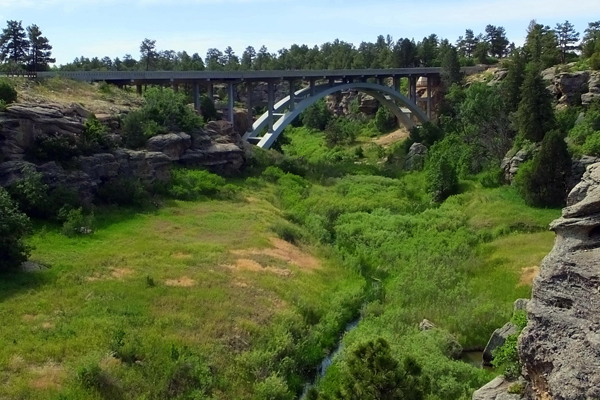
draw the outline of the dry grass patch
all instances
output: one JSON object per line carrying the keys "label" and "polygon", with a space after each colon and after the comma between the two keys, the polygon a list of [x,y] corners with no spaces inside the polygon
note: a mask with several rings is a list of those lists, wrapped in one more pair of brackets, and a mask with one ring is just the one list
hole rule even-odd
{"label": "dry grass patch", "polygon": [[404,140],[409,137],[410,133],[406,128],[401,128],[386,135],[373,139],[372,142],[380,146],[384,147],[388,147],[400,141]]}
{"label": "dry grass patch", "polygon": [[196,285],[196,281],[188,277],[185,277],[185,276],[178,279],[167,280],[165,281],[165,285],[171,287],[192,287]]}
{"label": "dry grass patch", "polygon": [[523,268],[521,272],[520,280],[519,282],[519,286],[531,286],[535,278],[539,275],[540,271],[540,267],[538,266],[533,266],[531,267]]}
{"label": "dry grass patch", "polygon": [[232,254],[239,256],[269,256],[307,270],[319,269],[321,266],[319,260],[311,255],[304,252],[296,246],[281,239],[277,238],[269,238],[270,241],[273,248],[258,249],[240,250],[232,251]]}
{"label": "dry grass patch", "polygon": [[112,269],[111,270],[111,275],[113,278],[120,279],[124,279],[124,278],[132,276],[135,272],[131,269],[127,268],[114,268]]}
{"label": "dry grass patch", "polygon": [[178,252],[176,253],[174,253],[170,256],[174,259],[179,260],[188,260],[193,258],[194,257],[190,254]]}
{"label": "dry grass patch", "polygon": [[32,380],[30,382],[31,387],[35,389],[42,390],[55,389],[60,388],[62,383],[68,375],[62,366],[53,362],[49,362],[41,366],[31,367],[30,370],[33,376]]}

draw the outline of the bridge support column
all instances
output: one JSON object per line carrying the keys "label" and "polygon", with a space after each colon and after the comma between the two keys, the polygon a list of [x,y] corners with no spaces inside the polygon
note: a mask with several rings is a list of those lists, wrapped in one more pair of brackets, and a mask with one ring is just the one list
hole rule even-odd
{"label": "bridge support column", "polygon": [[212,101],[210,102],[214,102],[214,87],[212,83],[209,83],[207,87],[207,90],[208,98]]}
{"label": "bridge support column", "polygon": [[179,91],[179,84],[175,83],[173,85],[173,89],[177,94]]}
{"label": "bridge support column", "polygon": [[394,76],[393,79],[393,87],[395,91],[399,92],[401,91],[400,84],[400,78],[396,76]]}
{"label": "bridge support column", "polygon": [[248,128],[248,132],[252,132],[253,128],[253,123],[254,123],[253,119],[252,98],[253,88],[253,84],[250,82],[246,82],[247,99],[246,104],[247,110]]}
{"label": "bridge support column", "polygon": [[295,80],[293,79],[291,79],[287,82],[289,82],[290,92],[290,101],[289,110],[294,112],[296,104],[295,95]]}
{"label": "bridge support column", "polygon": [[195,110],[200,111],[200,86],[196,81],[194,84],[193,92],[194,106]]}
{"label": "bridge support column", "polygon": [[274,82],[269,80],[268,85],[268,131],[269,133],[273,133],[274,129],[273,130],[274,124]]}
{"label": "bridge support column", "polygon": [[140,96],[142,96],[142,86],[141,84],[137,84],[136,86],[137,94]]}
{"label": "bridge support column", "polygon": [[315,94],[315,80],[314,78],[310,78],[310,96],[314,96]]}
{"label": "bridge support column", "polygon": [[417,84],[417,77],[415,76],[411,76],[409,79],[410,96],[410,100],[414,103],[416,104],[417,100],[416,88]]}
{"label": "bridge support column", "polygon": [[329,87],[334,87],[335,85],[335,78],[329,78]]}
{"label": "bridge support column", "polygon": [[234,108],[235,102],[234,104],[235,96],[235,88],[234,83],[230,82],[228,86],[228,113],[229,121],[233,126],[234,122]]}
{"label": "bridge support column", "polygon": [[429,75],[426,77],[427,81],[427,116],[430,121],[432,117],[432,76]]}
{"label": "bridge support column", "polygon": [[379,85],[384,86],[384,78],[382,77],[377,77],[377,81]]}

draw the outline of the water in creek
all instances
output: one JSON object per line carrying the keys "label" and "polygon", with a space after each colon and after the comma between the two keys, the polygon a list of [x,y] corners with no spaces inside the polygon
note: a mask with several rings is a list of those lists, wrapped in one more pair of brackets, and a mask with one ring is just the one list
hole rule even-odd
{"label": "water in creek", "polygon": [[485,366],[483,364],[483,351],[466,351],[462,353],[461,358],[462,361],[478,368],[481,368],[489,370],[493,370],[493,367]]}
{"label": "water in creek", "polygon": [[[343,350],[342,336],[333,352],[323,360],[318,368],[317,375],[312,383],[307,383],[304,388],[303,393],[300,399],[305,399],[310,389],[315,386],[317,382],[320,378],[324,377],[328,369],[332,364],[336,356]],[[343,334],[345,334],[355,329],[358,325],[361,319],[360,317],[355,320],[347,324]]]}

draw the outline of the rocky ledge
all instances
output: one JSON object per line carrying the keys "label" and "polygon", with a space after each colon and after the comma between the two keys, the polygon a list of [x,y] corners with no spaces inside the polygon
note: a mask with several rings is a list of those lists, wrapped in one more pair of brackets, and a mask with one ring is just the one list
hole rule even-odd
{"label": "rocky ledge", "polygon": [[527,308],[529,322],[519,339],[519,352],[526,378],[530,385],[528,398],[538,400],[584,400],[600,399],[600,163],[588,167],[581,183],[574,188],[561,218],[552,223],[551,227],[557,234],[554,248],[542,263],[540,276],[534,281],[532,299]]}
{"label": "rocky ledge", "polygon": [[83,135],[85,119],[91,114],[81,107],[76,105],[61,109],[55,106],[47,106],[36,104],[16,104],[9,107],[6,112],[0,113],[0,186],[7,186],[21,178],[24,167],[29,166],[43,174],[43,181],[52,187],[62,185],[72,189],[79,193],[82,201],[88,203],[92,200],[99,184],[118,177],[132,177],[151,182],[168,180],[170,166],[174,164],[205,168],[219,174],[228,175],[238,172],[243,165],[246,158],[243,141],[227,121],[210,122],[200,131],[188,134],[180,132],[157,136],[150,139],[145,149],[134,150],[118,147],[121,142],[119,132],[119,117],[103,116],[101,121],[111,128],[112,132],[109,136],[113,145],[112,149],[104,152],[75,157],[69,162],[67,168],[52,159],[37,160],[35,154],[36,143],[43,137],[61,137],[76,140]]}

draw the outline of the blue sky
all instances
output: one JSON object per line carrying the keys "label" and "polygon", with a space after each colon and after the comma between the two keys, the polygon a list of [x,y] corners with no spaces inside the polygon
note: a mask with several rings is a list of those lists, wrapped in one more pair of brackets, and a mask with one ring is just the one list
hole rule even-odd
{"label": "blue sky", "polygon": [[240,55],[248,44],[258,49],[263,43],[272,52],[295,43],[318,44],[338,38],[358,45],[362,41],[374,41],[379,34],[391,34],[394,38],[407,37],[419,40],[430,33],[449,38],[452,42],[468,28],[481,33],[487,24],[504,25],[511,41],[522,44],[529,21],[533,19],[552,26],[568,18],[582,34],[589,21],[600,20],[600,0],[480,0],[430,1],[388,0],[156,0],[0,0],[0,21],[22,20],[24,25],[37,24],[54,47],[54,55],[59,63],[71,62],[77,56],[122,56],[128,52],[138,58],[140,42],[146,37],[157,40],[159,50],[187,50],[190,54],[197,52],[204,57],[208,48],[231,46]]}

